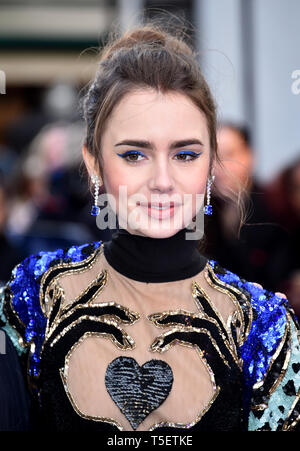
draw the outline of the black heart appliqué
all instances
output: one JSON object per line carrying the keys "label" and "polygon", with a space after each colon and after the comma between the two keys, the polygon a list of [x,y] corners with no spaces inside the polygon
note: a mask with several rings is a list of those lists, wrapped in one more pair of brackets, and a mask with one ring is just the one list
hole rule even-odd
{"label": "black heart appliqu\u00e9", "polygon": [[294,363],[293,362],[292,367],[294,371],[294,373],[298,373],[300,369],[300,363]]}
{"label": "black heart appliqu\u00e9", "polygon": [[154,359],[147,362],[140,367],[135,359],[122,356],[115,359],[108,365],[105,376],[105,384],[108,392],[115,403],[126,417],[134,430],[138,427],[141,422],[154,410],[158,408],[168,396],[171,390],[173,382],[173,373],[171,368],[165,361]]}

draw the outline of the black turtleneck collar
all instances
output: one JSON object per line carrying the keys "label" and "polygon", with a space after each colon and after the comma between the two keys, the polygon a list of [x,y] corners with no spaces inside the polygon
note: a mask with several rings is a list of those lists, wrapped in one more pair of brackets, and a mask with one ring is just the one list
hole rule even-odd
{"label": "black turtleneck collar", "polygon": [[204,256],[200,254],[197,248],[198,240],[185,240],[185,234],[188,230],[186,228],[181,230],[171,237],[159,239],[132,234],[119,227],[113,235],[111,241],[104,243],[104,254],[109,264],[117,271],[127,277],[138,281],[151,283],[160,282],[170,282],[189,278],[196,275],[205,267],[207,260]]}

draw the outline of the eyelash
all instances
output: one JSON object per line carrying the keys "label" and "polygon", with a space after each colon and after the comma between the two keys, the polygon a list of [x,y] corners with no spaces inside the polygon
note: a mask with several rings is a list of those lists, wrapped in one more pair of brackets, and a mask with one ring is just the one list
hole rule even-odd
{"label": "eyelash", "polygon": [[[142,160],[129,160],[126,158],[130,155],[135,155],[144,156],[144,154],[138,151],[128,151],[122,154],[116,154],[127,161],[128,163],[133,164],[140,163],[138,162]],[[201,155],[201,151],[200,153],[197,153],[189,151],[185,151],[177,154],[175,156],[181,155],[185,155],[193,157],[190,159],[186,159],[180,160],[179,158],[179,161],[186,163],[193,161]]]}

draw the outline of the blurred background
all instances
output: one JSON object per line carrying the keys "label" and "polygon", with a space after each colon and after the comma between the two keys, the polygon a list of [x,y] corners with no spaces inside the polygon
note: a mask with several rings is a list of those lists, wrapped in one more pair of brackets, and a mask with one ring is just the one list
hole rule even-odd
{"label": "blurred background", "polygon": [[213,213],[206,226],[207,240],[206,255],[248,280],[263,284],[266,289],[286,292],[298,316],[300,312],[300,60],[300,0],[41,0],[0,0],[0,285],[7,281],[14,266],[30,254],[110,238],[109,230],[102,231],[97,227],[95,217],[90,215],[93,200],[82,165],[81,148],[84,132],[80,103],[82,93],[95,74],[98,53],[113,25],[124,29],[139,23],[142,15],[151,18],[167,13],[167,20],[178,25],[184,20],[191,41],[199,53],[199,62],[217,103],[220,126],[218,135],[220,156],[227,171],[216,173],[216,185],[222,192],[229,188],[233,177],[237,185],[242,183],[249,212],[246,223],[238,235],[238,211],[235,204],[223,202],[213,190]]}

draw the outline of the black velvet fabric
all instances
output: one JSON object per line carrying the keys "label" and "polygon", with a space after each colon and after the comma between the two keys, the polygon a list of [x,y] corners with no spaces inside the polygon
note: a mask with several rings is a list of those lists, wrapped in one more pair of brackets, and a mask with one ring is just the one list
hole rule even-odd
{"label": "black velvet fabric", "polygon": [[186,240],[186,233],[190,233],[187,229],[183,229],[172,236],[168,238],[158,239],[129,233],[127,230],[119,228],[113,235],[111,241],[104,243],[104,254],[109,264],[120,273],[127,277],[138,281],[151,283],[160,282],[169,282],[189,278],[199,273],[206,266],[207,258],[200,254],[197,248],[198,240]]}

